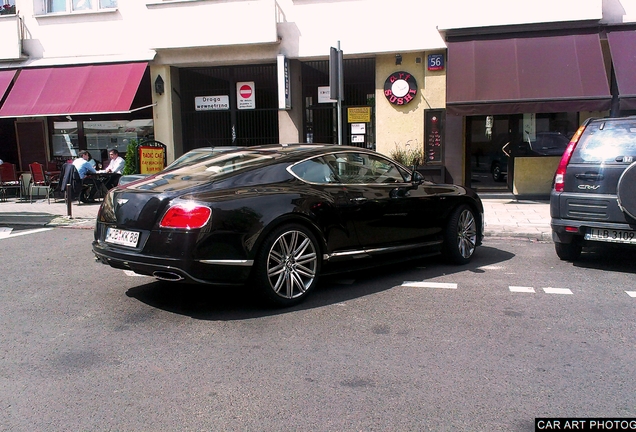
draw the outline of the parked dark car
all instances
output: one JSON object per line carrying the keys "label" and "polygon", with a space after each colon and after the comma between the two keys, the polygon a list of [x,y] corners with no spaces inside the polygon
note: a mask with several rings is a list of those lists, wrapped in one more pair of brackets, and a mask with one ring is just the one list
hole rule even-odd
{"label": "parked dark car", "polygon": [[493,157],[491,164],[491,172],[493,180],[497,182],[501,182],[505,180],[508,173],[508,164],[511,152],[513,156],[561,156],[565,150],[569,142],[568,137],[559,132],[537,132],[535,140],[527,140],[516,144],[508,141],[502,146],[497,148]]}
{"label": "parked dark car", "polygon": [[320,275],[374,264],[380,260],[412,258],[442,253],[453,263],[468,263],[483,238],[483,205],[475,192],[462,186],[427,182],[418,174],[374,151],[353,147],[328,145],[294,144],[248,147],[217,153],[195,163],[163,172],[110,191],[99,210],[94,236],[93,251],[99,260],[116,268],[129,270],[163,280],[225,285],[252,283],[270,301],[278,305],[291,305],[303,299],[315,286]]}
{"label": "parked dark car", "polygon": [[[221,146],[217,147],[203,147],[194,149],[184,154],[175,160],[163,170],[171,170],[178,167],[193,163],[206,158],[213,153],[220,152],[239,148],[235,146]],[[127,175],[123,175],[119,180],[118,185],[124,185],[137,180],[143,179],[149,176],[149,174],[129,174]]]}
{"label": "parked dark car", "polygon": [[554,185],[550,199],[552,235],[557,255],[564,260],[574,260],[579,258],[583,247],[605,243],[617,243],[636,246],[636,162],[636,117],[591,119],[584,122],[572,139],[561,160],[555,175]]}

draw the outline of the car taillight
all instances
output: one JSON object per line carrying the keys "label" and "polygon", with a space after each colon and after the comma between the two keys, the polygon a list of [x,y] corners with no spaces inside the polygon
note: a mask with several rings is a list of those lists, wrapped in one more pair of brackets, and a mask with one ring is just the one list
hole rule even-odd
{"label": "car taillight", "polygon": [[555,174],[554,181],[554,190],[557,192],[563,192],[564,188],[564,184],[566,169],[575,148],[585,128],[585,125],[582,125],[573,136],[565,150],[563,154]]}
{"label": "car taillight", "polygon": [[179,204],[170,208],[163,217],[160,223],[160,228],[170,228],[193,229],[201,228],[209,221],[211,214],[211,209],[205,206],[194,204]]}

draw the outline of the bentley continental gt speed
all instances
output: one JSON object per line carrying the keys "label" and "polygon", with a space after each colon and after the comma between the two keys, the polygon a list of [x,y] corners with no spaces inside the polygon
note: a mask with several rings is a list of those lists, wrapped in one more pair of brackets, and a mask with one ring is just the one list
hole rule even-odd
{"label": "bentley continental gt speed", "polygon": [[303,300],[316,285],[321,274],[351,269],[392,259],[415,258],[442,253],[450,262],[467,264],[483,240],[483,206],[477,194],[467,187],[425,181],[419,173],[371,150],[337,145],[289,144],[237,148],[215,153],[198,161],[110,190],[99,211],[94,234],[93,251],[98,260],[110,266],[167,281],[220,285],[249,285],[256,288],[265,299],[277,306],[290,306]]}

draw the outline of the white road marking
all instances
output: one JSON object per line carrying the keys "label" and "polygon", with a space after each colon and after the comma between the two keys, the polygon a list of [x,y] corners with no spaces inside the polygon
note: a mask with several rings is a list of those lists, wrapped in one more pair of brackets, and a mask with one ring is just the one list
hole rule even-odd
{"label": "white road marking", "polygon": [[12,228],[4,227],[0,227],[0,238],[4,238],[9,237],[13,229]]}
{"label": "white road marking", "polygon": [[488,265],[486,266],[482,266],[478,268],[481,270],[499,270],[504,268],[503,266],[493,265]]}
{"label": "white road marking", "polygon": [[569,289],[563,288],[559,288],[545,287],[547,288],[543,288],[544,292],[548,294],[564,294],[568,295],[573,294],[571,290]]}
{"label": "white road marking", "polygon": [[535,293],[535,291],[533,287],[513,286],[509,286],[509,290],[512,292],[527,293]]}
{"label": "white road marking", "polygon": [[9,238],[14,238],[12,237],[27,235],[51,230],[54,228],[40,228],[38,229],[27,230],[19,231],[14,233],[10,232],[7,236],[6,231],[0,233],[0,239]]}
{"label": "white road marking", "polygon": [[631,297],[636,297],[636,291],[624,291]]}
{"label": "white road marking", "polygon": [[457,283],[438,283],[434,282],[412,281],[404,281],[402,286],[414,287],[419,288],[432,288],[453,289],[457,289]]}
{"label": "white road marking", "polygon": [[132,271],[128,270],[123,270],[123,271],[127,276],[136,277],[151,277],[149,276],[138,274]]}

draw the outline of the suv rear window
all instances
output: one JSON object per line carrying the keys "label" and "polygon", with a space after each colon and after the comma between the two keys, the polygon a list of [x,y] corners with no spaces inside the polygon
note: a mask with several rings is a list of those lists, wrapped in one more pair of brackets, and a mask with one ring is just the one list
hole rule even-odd
{"label": "suv rear window", "polygon": [[571,163],[623,162],[623,156],[631,157],[636,159],[636,119],[618,119],[609,121],[593,121],[588,124],[575,149],[571,159]]}

